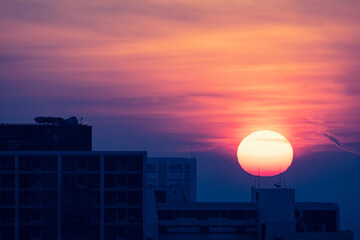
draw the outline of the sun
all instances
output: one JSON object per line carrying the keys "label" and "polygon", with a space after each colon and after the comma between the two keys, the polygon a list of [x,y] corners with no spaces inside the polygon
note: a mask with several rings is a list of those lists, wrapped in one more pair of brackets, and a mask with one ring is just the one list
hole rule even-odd
{"label": "sun", "polygon": [[293,158],[293,149],[289,141],[282,135],[273,131],[263,130],[254,132],[249,135],[242,140],[238,147],[237,154],[238,161],[241,167],[247,172],[253,175],[260,176],[272,176],[277,175],[287,170],[291,165]]}

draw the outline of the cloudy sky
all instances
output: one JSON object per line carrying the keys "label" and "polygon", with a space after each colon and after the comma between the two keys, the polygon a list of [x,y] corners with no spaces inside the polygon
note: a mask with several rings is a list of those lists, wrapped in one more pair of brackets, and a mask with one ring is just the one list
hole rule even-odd
{"label": "cloudy sky", "polygon": [[[355,0],[344,1],[334,0],[302,1],[188,0],[137,0],[133,1],[111,0],[94,1],[82,0],[0,0],[0,122],[32,122],[35,116],[77,116],[93,126],[94,150],[147,150],[150,156],[190,156],[192,152],[198,159],[199,200],[240,201],[249,200],[249,190],[254,178],[239,167],[236,158],[236,149],[241,139],[255,130],[268,129],[282,133],[294,147],[294,163],[284,175],[297,191],[297,199],[311,201],[337,201],[342,209],[342,224],[344,228],[358,226],[360,222],[353,223],[360,213],[352,210],[360,200],[359,178],[360,164],[360,2]],[[276,179],[264,179],[271,182]]]}

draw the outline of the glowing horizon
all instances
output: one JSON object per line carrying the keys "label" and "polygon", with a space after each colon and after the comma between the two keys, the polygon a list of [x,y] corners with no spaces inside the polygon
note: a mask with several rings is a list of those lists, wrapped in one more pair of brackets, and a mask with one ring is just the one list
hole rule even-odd
{"label": "glowing horizon", "polygon": [[[23,109],[22,113],[12,113],[10,117],[2,114],[0,121],[6,122],[15,119],[29,119],[37,115],[57,115],[64,116],[78,114],[86,118],[90,124],[101,125],[111,123],[132,130],[137,134],[144,133],[154,136],[160,135],[159,140],[146,142],[147,148],[157,150],[157,145],[167,144],[170,137],[175,143],[168,147],[174,151],[183,151],[184,145],[192,145],[195,151],[205,151],[212,149],[232,153],[246,133],[262,129],[272,129],[287,136],[298,153],[321,150],[333,142],[323,133],[329,133],[346,144],[358,144],[360,103],[357,99],[360,93],[359,76],[359,40],[360,14],[355,10],[360,7],[360,2],[319,1],[315,6],[311,1],[292,2],[254,1],[180,1],[168,2],[159,0],[134,2],[106,0],[99,3],[84,1],[40,1],[34,2],[2,1],[0,28],[2,32],[0,37],[1,51],[1,100],[10,104],[3,105],[4,113],[14,109]],[[112,130],[103,129],[106,134],[113,134]]]}

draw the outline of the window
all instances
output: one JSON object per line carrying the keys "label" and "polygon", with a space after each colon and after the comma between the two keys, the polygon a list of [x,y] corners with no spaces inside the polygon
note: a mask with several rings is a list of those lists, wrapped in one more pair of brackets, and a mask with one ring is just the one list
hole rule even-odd
{"label": "window", "polygon": [[125,221],[126,219],[126,210],[123,208],[119,208],[121,209],[117,209],[117,217],[119,221]]}
{"label": "window", "polygon": [[104,201],[105,205],[115,205],[116,203],[116,192],[114,191],[105,191],[104,194]]}
{"label": "window", "polygon": [[170,164],[169,167],[169,172],[172,173],[177,173],[182,174],[183,172],[183,165],[181,164]]}
{"label": "window", "polygon": [[82,158],[80,159],[78,159],[78,169],[86,169],[87,167],[87,163],[86,159]]}
{"label": "window", "polygon": [[142,171],[142,156],[129,156],[127,162],[128,167],[128,171]]}
{"label": "window", "polygon": [[[8,239],[10,240],[15,239],[15,234],[14,236],[15,231],[13,226],[0,226],[0,239]],[[1,211],[0,214],[1,216]]]}
{"label": "window", "polygon": [[115,171],[116,169],[116,159],[117,161],[116,157],[104,156],[104,170],[107,171]]}
{"label": "window", "polygon": [[40,204],[41,202],[41,192],[39,191],[35,191],[31,193],[32,204]]}
{"label": "window", "polygon": [[127,177],[127,186],[131,188],[142,188],[142,175],[140,174],[128,174]]}
{"label": "window", "polygon": [[126,228],[122,226],[104,226],[104,238],[109,240],[118,239],[122,240],[123,239],[127,239],[125,238],[126,234]]}
{"label": "window", "polygon": [[0,211],[0,222],[3,223],[13,223],[15,220],[15,209],[13,208],[1,208]]}
{"label": "window", "polygon": [[91,191],[89,194],[90,201],[90,205],[93,206],[98,206],[100,203],[100,195],[98,191]]}
{"label": "window", "polygon": [[57,221],[57,209],[55,208],[43,208],[42,211],[42,218],[43,222],[50,223],[56,223]]}
{"label": "window", "polygon": [[55,226],[42,226],[41,231],[42,231],[42,235],[43,239],[56,239],[57,237],[57,227]]}
{"label": "window", "polygon": [[128,233],[126,239],[136,239],[136,240],[144,238],[141,236],[143,236],[142,231],[142,227],[140,226],[129,226],[128,229]]}
{"label": "window", "polygon": [[88,184],[88,179],[86,174],[80,174],[76,177],[78,177],[78,186],[82,186],[84,187],[85,185],[85,188]]}
{"label": "window", "polygon": [[143,200],[142,197],[143,199],[142,192],[140,191],[128,191],[128,205],[141,205],[143,201],[141,200]]}
{"label": "window", "polygon": [[90,222],[88,223],[93,224],[99,224],[100,216],[100,212],[99,208],[91,208],[89,212],[89,220]]}
{"label": "window", "polygon": [[108,240],[112,239],[110,240],[116,239],[116,232],[117,226],[104,226],[104,239]]}
{"label": "window", "polygon": [[156,187],[157,179],[148,178],[148,182],[147,180],[148,184],[148,186],[151,187]]}
{"label": "window", "polygon": [[99,171],[100,169],[100,156],[82,156],[78,159],[80,160],[85,159],[87,160],[87,167],[89,171]]}
{"label": "window", "polygon": [[23,223],[31,222],[31,213],[32,209],[28,208],[23,208],[25,209],[19,209],[19,220],[22,224]]}
{"label": "window", "polygon": [[29,159],[23,156],[20,156],[19,159],[19,170],[31,170],[31,159]]}
{"label": "window", "polygon": [[107,224],[108,223],[116,222],[116,213],[117,213],[116,209],[110,208],[105,208],[104,211],[104,220]]}
{"label": "window", "polygon": [[142,222],[142,209],[140,208],[128,208],[127,211],[128,215],[127,213],[128,222],[132,223],[141,222]]}
{"label": "window", "polygon": [[187,218],[197,218],[198,215],[196,211],[191,211],[193,210],[189,211],[184,211],[184,217]]}
{"label": "window", "polygon": [[41,175],[39,174],[34,174],[31,176],[32,182],[32,187],[40,187],[42,184],[41,179]]}
{"label": "window", "polygon": [[31,188],[32,179],[32,175],[28,174],[20,174],[19,177],[19,187],[22,188]]}
{"label": "window", "polygon": [[307,232],[322,232],[322,225],[318,225],[312,224],[314,225],[307,225]]}
{"label": "window", "polygon": [[156,173],[156,165],[154,164],[148,164],[147,167],[147,173]]}
{"label": "window", "polygon": [[[22,170],[28,170],[41,169],[41,165],[47,161],[56,161],[57,157],[56,155],[47,155],[49,156],[43,155],[30,155],[26,156],[19,156],[19,169]],[[44,167],[43,170],[45,170]]]}
{"label": "window", "polygon": [[105,154],[104,159],[104,170],[107,171],[114,171],[125,170],[126,168],[126,159],[124,158],[125,157],[120,155],[116,156],[117,155],[113,156],[109,155],[107,157]]}
{"label": "window", "polygon": [[14,174],[1,174],[0,177],[0,187],[5,188],[13,188],[14,186]]}
{"label": "window", "polygon": [[77,184],[77,176],[74,174],[63,174],[62,177],[62,188],[68,189],[75,188]]}
{"label": "window", "polygon": [[41,209],[39,208],[33,208],[31,213],[32,215],[32,220],[35,221],[40,221],[41,217]]}
{"label": "window", "polygon": [[100,179],[98,174],[90,174],[86,175],[88,176],[88,187],[93,188],[99,188],[100,186]]}
{"label": "window", "polygon": [[57,192],[55,191],[43,191],[42,194],[42,204],[45,206],[53,206],[57,204]]}
{"label": "window", "polygon": [[297,223],[296,226],[296,232],[304,232],[304,224],[300,223]]}
{"label": "window", "polygon": [[32,192],[26,191],[19,191],[19,204],[25,206],[31,205],[32,199]]}
{"label": "window", "polygon": [[209,231],[209,227],[207,226],[200,226],[200,233],[208,233]]}
{"label": "window", "polygon": [[0,206],[13,205],[15,204],[14,195],[14,191],[1,191],[0,194]]}
{"label": "window", "polygon": [[116,186],[116,175],[114,174],[105,174],[104,177],[104,187],[107,188],[115,188]]}
{"label": "window", "polygon": [[75,156],[62,156],[62,170],[65,171],[76,171],[76,169],[77,157]]}
{"label": "window", "polygon": [[45,188],[57,188],[57,175],[53,174],[45,174],[43,175],[42,176],[42,187]]}
{"label": "window", "polygon": [[191,166],[190,163],[186,163],[185,166],[185,171],[186,173],[190,173]]}
{"label": "window", "polygon": [[161,220],[174,220],[176,217],[175,212],[170,210],[167,210],[163,211],[158,211],[158,219]]}
{"label": "window", "polygon": [[37,158],[35,158],[35,157],[31,159],[31,165],[32,169],[40,169],[41,167],[41,160]]}
{"label": "window", "polygon": [[0,169],[4,171],[13,171],[14,169],[14,157],[10,156],[0,156]]}
{"label": "window", "polygon": [[57,171],[57,156],[49,156],[45,159],[42,159],[42,170],[47,171]]}
{"label": "window", "polygon": [[175,186],[183,186],[183,179],[169,179],[169,185],[170,187]]}
{"label": "window", "polygon": [[256,217],[256,211],[236,210],[238,211],[229,211],[229,219],[235,220],[246,219],[253,217]]}
{"label": "window", "polygon": [[120,203],[125,203],[126,201],[126,192],[124,191],[118,191],[117,194],[117,202]]}
{"label": "window", "polygon": [[155,196],[155,201],[158,203],[162,203],[166,202],[167,197],[166,196],[166,191],[160,190],[158,190],[154,192]]}
{"label": "window", "polygon": [[120,187],[126,186],[126,175],[124,174],[120,174],[122,175],[116,175],[117,181],[117,186]]}

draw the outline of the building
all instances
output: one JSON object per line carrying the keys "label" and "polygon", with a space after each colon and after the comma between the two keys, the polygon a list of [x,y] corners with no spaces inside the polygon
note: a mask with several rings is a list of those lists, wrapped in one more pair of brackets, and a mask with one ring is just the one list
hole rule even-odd
{"label": "building", "polygon": [[196,173],[196,158],[174,158],[167,157],[163,158],[148,158],[147,167],[147,179],[148,187],[155,190],[159,197],[164,196],[161,198],[165,199],[166,193],[168,189],[172,189],[173,191],[182,192],[184,194],[186,201],[192,202],[196,202],[196,188],[197,184]]}
{"label": "building", "polygon": [[258,235],[258,209],[256,203],[194,203],[161,203],[157,204],[158,228],[158,240],[169,240],[173,239],[180,240],[200,240],[204,239],[219,240],[239,239],[250,240],[256,240]]}
{"label": "building", "polygon": [[80,125],[73,118],[68,125],[65,120],[57,118],[41,118],[37,120],[43,125],[1,125],[0,172],[0,239],[13,240],[41,239],[86,240],[94,239],[107,240],[236,240],[240,239],[257,240],[353,240],[352,232],[339,231],[339,208],[336,203],[296,203],[295,198],[295,190],[286,188],[268,189],[251,188],[251,202],[223,203],[196,202],[196,159],[178,158],[147,158],[147,152],[125,152],[91,151],[91,127]]}
{"label": "building", "polygon": [[0,151],[79,151],[92,151],[92,127],[86,125],[78,124],[77,121],[66,123],[66,119],[62,121],[45,124],[0,124]]}
{"label": "building", "polygon": [[144,212],[143,203],[146,202],[144,170],[146,161],[146,152],[96,152],[80,151],[76,152],[54,151],[0,151],[0,239],[16,240],[35,239],[72,239],[76,240],[87,239],[143,239],[144,223]]}
{"label": "building", "polygon": [[178,202],[161,202],[156,204],[158,232],[157,236],[159,240],[201,240],[205,239],[218,240],[236,240],[241,239],[258,240],[352,240],[353,236],[352,232],[346,231],[340,231],[339,224],[339,208],[336,203],[299,203],[295,202],[295,193],[294,189],[285,188],[275,189],[263,189],[253,188],[251,192],[252,198],[251,202],[235,203]]}

